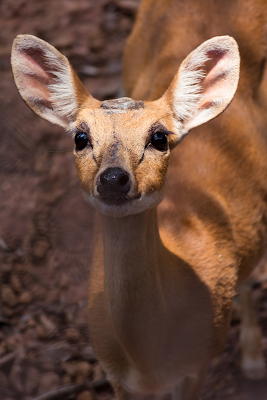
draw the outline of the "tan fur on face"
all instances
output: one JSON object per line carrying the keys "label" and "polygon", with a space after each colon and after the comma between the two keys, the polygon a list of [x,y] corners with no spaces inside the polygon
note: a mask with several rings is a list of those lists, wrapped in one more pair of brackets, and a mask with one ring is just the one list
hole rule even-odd
{"label": "tan fur on face", "polygon": [[[80,111],[76,125],[76,129],[84,123],[89,127],[93,148],[87,147],[81,151],[74,151],[75,161],[82,188],[86,199],[92,203],[99,211],[108,214],[125,215],[143,211],[144,209],[156,206],[162,200],[164,179],[167,169],[170,150],[162,152],[156,149],[150,144],[146,147],[148,140],[151,135],[151,127],[160,124],[170,131],[170,136],[173,128],[172,116],[163,106],[163,100],[153,103],[145,102],[144,108],[137,110],[111,111],[100,108],[90,112],[86,109]],[[119,207],[104,205],[98,198],[96,187],[97,177],[108,167],[118,167],[130,173],[132,185],[128,197],[133,198],[141,193],[141,199],[133,200],[131,204],[126,204]],[[101,124],[97,123],[101,120]]]}

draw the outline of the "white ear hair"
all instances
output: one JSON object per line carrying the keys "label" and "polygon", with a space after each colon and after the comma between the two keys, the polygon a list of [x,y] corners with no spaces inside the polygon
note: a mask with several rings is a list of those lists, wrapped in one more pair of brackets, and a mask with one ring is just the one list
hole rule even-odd
{"label": "white ear hair", "polygon": [[14,41],[12,49],[11,62],[16,85],[22,97],[32,110],[42,117],[53,123],[59,124],[67,129],[74,120],[80,107],[85,100],[91,97],[82,84],[72,68],[66,57],[59,52],[55,48],[44,41],[31,35],[19,35]]}
{"label": "white ear hair", "polygon": [[178,142],[191,129],[204,123],[214,118],[224,111],[231,101],[236,91],[238,83],[239,77],[240,58],[237,44],[235,40],[227,35],[220,37],[216,37],[205,42],[190,54],[182,63],[169,88],[163,96],[168,102],[174,113],[176,131]]}

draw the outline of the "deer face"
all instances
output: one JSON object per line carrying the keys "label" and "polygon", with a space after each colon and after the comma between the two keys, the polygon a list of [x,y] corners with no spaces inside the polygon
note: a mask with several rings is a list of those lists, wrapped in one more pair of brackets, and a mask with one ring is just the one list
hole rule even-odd
{"label": "deer face", "polygon": [[95,110],[84,110],[80,112],[75,127],[71,132],[75,142],[74,156],[77,169],[83,191],[86,199],[102,213],[112,215],[126,215],[140,212],[147,208],[155,206],[162,200],[164,179],[167,169],[170,151],[169,136],[173,135],[171,130],[172,126],[171,116],[160,106],[160,102],[136,102],[128,98],[122,98],[117,100],[105,101]]}
{"label": "deer face", "polygon": [[22,97],[32,110],[49,121],[63,126],[74,138],[74,157],[84,196],[99,212],[114,216],[123,216],[141,212],[148,208],[158,205],[163,196],[164,178],[167,170],[170,151],[193,128],[215,117],[225,109],[232,99],[237,87],[239,72],[239,54],[235,41],[228,37],[217,37],[204,43],[188,56],[182,64],[165,94],[158,101],[150,102],[135,101],[129,98],[99,102],[88,93],[76,75],[66,58],[49,44],[31,35],[20,35],[15,39],[12,51],[12,66],[16,83]]}

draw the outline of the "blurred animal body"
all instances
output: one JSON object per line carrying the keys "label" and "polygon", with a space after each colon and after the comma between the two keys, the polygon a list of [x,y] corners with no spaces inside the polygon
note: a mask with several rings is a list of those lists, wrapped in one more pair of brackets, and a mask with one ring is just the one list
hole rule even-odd
{"label": "blurred animal body", "polygon": [[[221,351],[227,336],[232,300],[240,283],[244,282],[263,255],[267,239],[267,115],[266,111],[267,85],[265,67],[266,51],[261,13],[264,1],[213,2],[161,0],[145,0],[141,6],[134,29],[126,47],[124,61],[124,81],[128,97],[100,102],[87,92],[65,57],[49,44],[30,35],[20,35],[15,39],[12,52],[12,65],[16,84],[23,99],[38,115],[65,128],[75,139],[74,157],[84,196],[100,213],[101,228],[97,236],[89,290],[89,324],[93,347],[119,398],[147,399],[171,397],[177,400],[195,400],[199,398],[209,361]],[[251,303],[249,284],[243,283],[241,287],[241,300],[246,305],[242,311],[244,318],[241,331],[242,369],[249,377],[260,378],[266,373],[261,347],[261,337]],[[235,40],[224,33],[236,38],[240,47],[242,62],[240,86],[230,107],[217,119],[197,128],[222,113],[233,99],[239,79],[239,52]],[[248,25],[248,8],[255,18]]]}

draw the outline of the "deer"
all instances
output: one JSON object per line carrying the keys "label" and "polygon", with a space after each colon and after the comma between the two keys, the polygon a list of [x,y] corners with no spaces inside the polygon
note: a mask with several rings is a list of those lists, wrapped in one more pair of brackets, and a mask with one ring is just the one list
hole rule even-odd
{"label": "deer", "polygon": [[[181,15],[181,26],[173,21],[181,11],[175,2],[145,0],[142,4],[132,33],[127,43],[124,58],[124,83],[127,97],[100,101],[90,95],[63,54],[41,39],[27,34],[17,36],[13,43],[11,60],[15,83],[22,98],[37,115],[64,128],[74,140],[74,159],[84,198],[98,211],[94,255],[90,273],[88,309],[90,336],[93,348],[119,400],[152,399],[199,400],[210,360],[222,351],[229,327],[233,297],[240,291],[243,321],[241,326],[242,370],[249,378],[260,379],[267,374],[261,344],[261,335],[251,298],[250,273],[264,255],[267,239],[267,167],[266,118],[263,113],[264,88],[260,88],[264,77],[262,60],[258,52],[253,60],[253,40],[240,50],[244,66],[237,91],[240,72],[240,57],[238,45],[233,37],[225,35],[213,36],[214,27],[222,13],[215,14],[204,39],[193,33],[197,25],[190,24],[191,35],[183,33],[185,16]],[[207,6],[199,5],[199,13],[196,18],[204,18]],[[170,18],[168,26],[160,24],[166,15]],[[172,13],[166,13],[167,2]]]}

